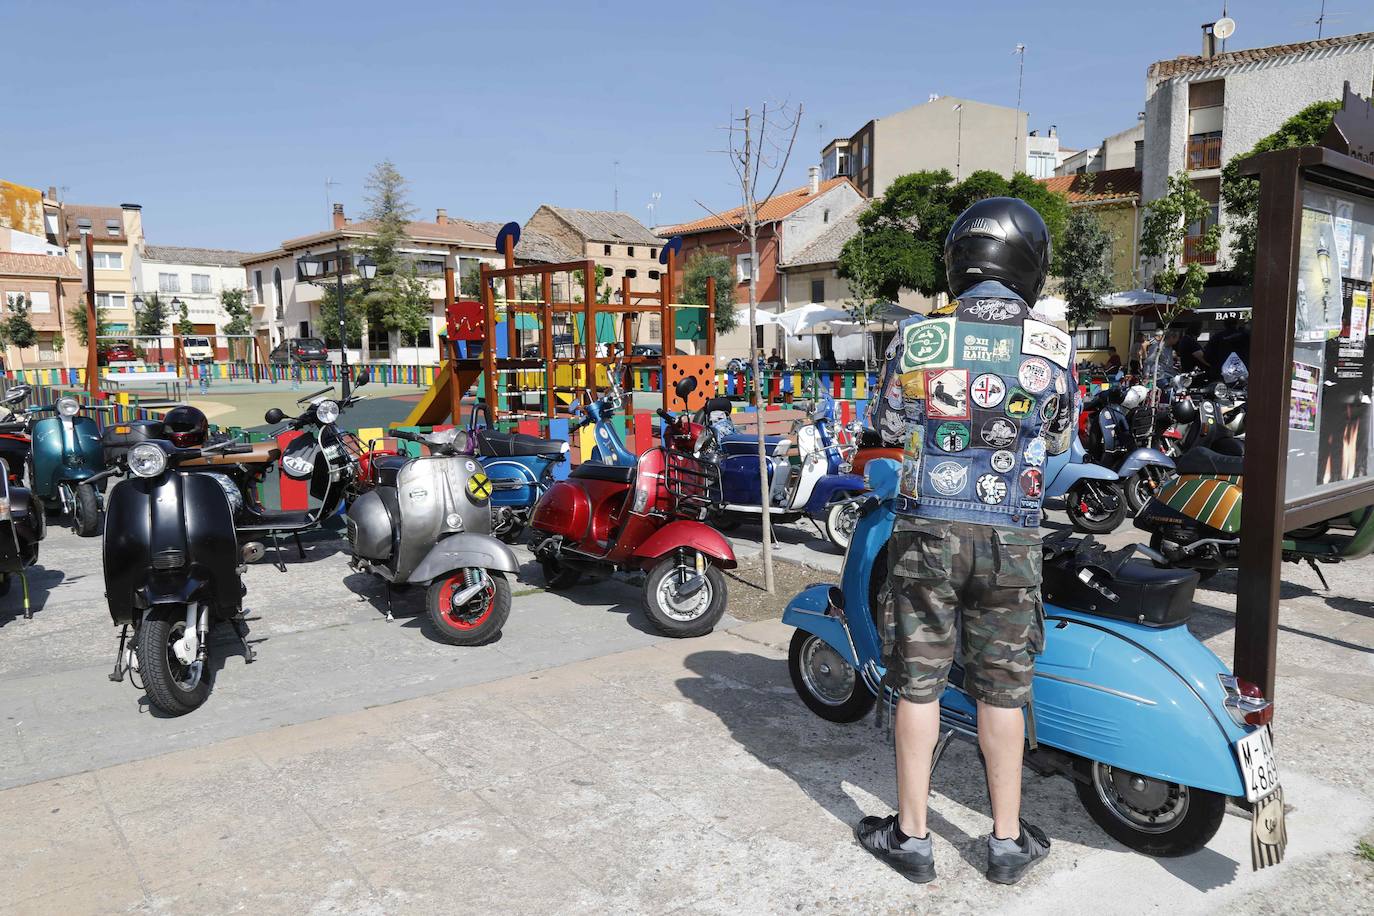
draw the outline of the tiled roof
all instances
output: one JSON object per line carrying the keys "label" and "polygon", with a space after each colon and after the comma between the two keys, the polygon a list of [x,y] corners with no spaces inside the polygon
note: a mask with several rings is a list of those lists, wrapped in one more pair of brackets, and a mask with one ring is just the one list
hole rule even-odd
{"label": "tiled roof", "polygon": [[837,261],[844,244],[859,232],[858,219],[868,206],[868,201],[856,206],[838,220],[827,230],[782,266],[786,268],[801,266],[833,263]]}
{"label": "tiled roof", "polygon": [[52,255],[0,252],[0,275],[16,277],[58,278],[80,280],[81,274],[77,267],[67,258],[59,255]]}
{"label": "tiled roof", "polygon": [[[760,223],[776,221],[784,218],[811,201],[844,183],[848,182],[848,178],[838,177],[821,183],[817,195],[809,194],[806,186],[775,194],[759,211],[758,218]],[[742,224],[744,207],[742,206],[691,222],[669,227],[664,227],[660,230],[667,236],[689,234],[729,228]]]}
{"label": "tiled roof", "polygon": [[[443,224],[428,222],[407,222],[406,235],[412,240],[445,242],[470,245],[474,247],[494,247],[494,236],[483,232],[466,220],[450,218]],[[347,222],[342,229],[330,229],[285,241],[281,247],[289,249],[318,243],[322,241],[331,240],[340,235],[358,237],[372,234],[375,226],[369,221]]]}
{"label": "tiled roof", "polygon": [[[1066,195],[1070,204],[1122,200],[1141,196],[1141,173],[1130,167],[1117,169],[1040,179],[1049,189]],[[1085,187],[1083,181],[1091,182]]]}
{"label": "tiled roof", "polygon": [[587,240],[595,242],[638,243],[649,245],[660,245],[664,241],[631,215],[621,212],[577,209],[543,205],[550,211],[564,220]]}
{"label": "tiled roof", "polygon": [[1325,50],[1367,41],[1374,41],[1374,31],[1296,43],[1271,46],[1224,53],[1205,58],[1199,55],[1181,55],[1174,59],[1158,61],[1149,67],[1148,77],[1152,79],[1165,79],[1199,70],[1225,67],[1262,61],[1278,57]]}
{"label": "tiled roof", "polygon": [[232,250],[175,246],[147,245],[143,254],[144,259],[161,263],[232,267],[241,266],[243,258],[248,257],[252,253]]}
{"label": "tiled roof", "polygon": [[[69,241],[80,241],[81,231],[78,221],[83,218],[90,219],[92,235],[98,240],[125,241],[122,209],[118,207],[65,204],[63,208],[65,213],[67,237]],[[107,220],[115,220],[119,227],[118,235],[108,235]]]}
{"label": "tiled roof", "polygon": [[[519,241],[515,248],[515,255],[518,260],[552,263],[565,262],[581,258],[582,254],[567,251],[555,240],[535,230],[522,228]],[[496,222],[485,222],[471,221],[471,225],[483,232],[488,233],[494,246],[496,236],[504,224]]]}

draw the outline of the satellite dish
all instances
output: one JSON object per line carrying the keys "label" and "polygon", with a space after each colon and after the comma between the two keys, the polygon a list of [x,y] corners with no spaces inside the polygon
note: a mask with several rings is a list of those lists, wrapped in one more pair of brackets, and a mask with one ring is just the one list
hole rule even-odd
{"label": "satellite dish", "polygon": [[1214,23],[1213,30],[1215,36],[1223,40],[1227,39],[1233,35],[1236,27],[1235,21],[1231,18],[1227,17],[1223,17]]}

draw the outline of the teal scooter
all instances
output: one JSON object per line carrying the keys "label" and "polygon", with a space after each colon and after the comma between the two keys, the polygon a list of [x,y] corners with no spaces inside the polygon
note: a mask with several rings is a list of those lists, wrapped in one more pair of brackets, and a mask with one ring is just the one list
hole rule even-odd
{"label": "teal scooter", "polygon": [[[72,518],[75,530],[82,538],[99,534],[101,525],[101,495],[96,485],[86,482],[105,468],[100,428],[95,420],[82,412],[112,409],[103,405],[82,406],[74,397],[62,397],[53,405],[28,407],[27,414],[52,413],[32,424],[31,435],[32,444],[27,475],[32,493],[47,505],[57,507],[63,516]],[[103,490],[103,478],[98,485]]]}

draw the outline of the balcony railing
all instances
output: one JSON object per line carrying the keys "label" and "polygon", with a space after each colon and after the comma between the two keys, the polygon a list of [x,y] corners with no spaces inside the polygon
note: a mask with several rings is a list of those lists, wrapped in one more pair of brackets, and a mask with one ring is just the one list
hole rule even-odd
{"label": "balcony railing", "polygon": [[1215,251],[1205,252],[1199,250],[1202,240],[1202,236],[1187,236],[1184,241],[1184,253],[1183,260],[1185,264],[1196,263],[1204,265],[1215,265],[1217,261],[1217,255]]}
{"label": "balcony railing", "polygon": [[1187,149],[1188,169],[1192,171],[1221,168],[1221,148],[1222,138],[1218,137],[1189,139]]}

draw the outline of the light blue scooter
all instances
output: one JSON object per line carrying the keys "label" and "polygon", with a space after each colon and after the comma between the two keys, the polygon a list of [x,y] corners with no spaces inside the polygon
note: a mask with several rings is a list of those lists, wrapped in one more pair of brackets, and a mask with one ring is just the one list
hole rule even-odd
{"label": "light blue scooter", "polygon": [[[1046,618],[1044,651],[1036,659],[1028,764],[1042,773],[1058,773],[1071,778],[1088,813],[1105,831],[1130,848],[1155,856],[1177,856],[1202,848],[1219,829],[1228,796],[1255,803],[1279,788],[1268,724],[1273,708],[1256,686],[1240,680],[1186,628],[1197,578],[1130,559],[1112,575],[1046,559],[1043,593]],[[871,493],[864,498],[838,586],[814,585],[794,597],[782,621],[797,628],[790,646],[789,667],[794,688],[811,711],[833,722],[856,722],[873,708],[884,676],[876,611],[887,595],[888,565],[885,546],[892,533],[900,465],[883,458],[865,468]],[[957,663],[940,703],[944,745],[951,734],[976,735],[977,705],[962,689],[963,671]],[[1061,492],[1078,470],[1068,453],[1046,461],[1047,492]]]}

